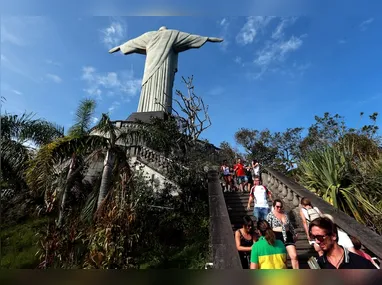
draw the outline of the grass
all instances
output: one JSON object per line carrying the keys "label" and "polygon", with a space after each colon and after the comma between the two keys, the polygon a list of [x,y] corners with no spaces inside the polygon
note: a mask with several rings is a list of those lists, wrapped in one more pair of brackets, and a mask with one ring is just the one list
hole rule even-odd
{"label": "grass", "polygon": [[0,238],[1,236],[1,258],[0,269],[32,269],[36,268],[39,262],[36,252],[39,250],[37,245],[39,238],[37,233],[41,231],[47,221],[47,218],[35,218],[16,225],[1,229]]}

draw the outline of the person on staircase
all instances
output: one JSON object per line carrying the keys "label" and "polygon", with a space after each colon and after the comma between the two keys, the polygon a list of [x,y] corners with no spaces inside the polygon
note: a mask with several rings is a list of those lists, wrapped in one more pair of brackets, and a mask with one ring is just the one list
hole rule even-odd
{"label": "person on staircase", "polygon": [[318,208],[313,206],[311,202],[308,198],[304,197],[303,197],[300,202],[301,206],[300,211],[300,215],[305,232],[306,233],[309,244],[312,245],[316,242],[310,239],[309,232],[309,225],[314,219],[319,218],[322,214]]}
{"label": "person on staircase", "polygon": [[309,226],[309,231],[311,236],[319,246],[323,253],[317,260],[318,264],[321,269],[376,269],[376,267],[368,260],[363,257],[356,254],[343,247],[338,244],[339,239],[337,226],[329,217],[320,217],[311,222]]}
{"label": "person on staircase", "polygon": [[270,225],[277,239],[281,240],[284,244],[291,260],[292,268],[295,269],[299,269],[299,263],[295,243],[297,239],[297,235],[293,226],[287,214],[283,210],[283,204],[281,200],[275,199],[273,202],[273,211],[270,212],[267,217],[267,221]]}
{"label": "person on staircase", "polygon": [[245,169],[246,176],[247,180],[246,184],[247,192],[251,192],[250,191],[253,185],[252,168],[250,164],[248,164]]}
{"label": "person on staircase", "polygon": [[230,168],[227,163],[227,160],[224,160],[221,167],[221,173],[222,173],[225,184],[225,190],[228,191],[232,191],[234,187],[233,182],[232,184],[232,179],[231,175]]}
{"label": "person on staircase", "polygon": [[260,171],[260,165],[259,163],[256,159],[252,161],[252,166],[254,179],[258,177],[260,180],[261,182]]}
{"label": "person on staircase", "polygon": [[270,210],[269,207],[268,201],[272,201],[272,192],[267,189],[264,185],[260,185],[260,180],[257,176],[254,181],[254,186],[251,188],[248,202],[247,206],[247,210],[250,210],[251,205],[253,200],[254,202],[254,210],[253,214],[256,218],[257,221],[261,220],[265,220]]}
{"label": "person on staircase", "polygon": [[245,173],[245,168],[240,158],[237,159],[237,164],[234,165],[234,171],[236,175],[237,179],[237,183],[241,192],[244,192],[244,185],[245,185],[247,181]]}
{"label": "person on staircase", "polygon": [[250,269],[287,269],[286,261],[287,262],[286,250],[285,246],[282,241],[277,239],[268,222],[264,220],[257,221],[257,230],[260,234],[259,240],[252,246],[251,257]]}
{"label": "person on staircase", "polygon": [[[356,254],[356,251],[352,242],[349,235],[344,231],[336,225],[337,231],[337,242],[339,246],[341,246],[351,252]],[[314,247],[317,252],[319,256],[322,256],[324,253],[317,243],[316,244],[315,242]],[[322,214],[321,217],[324,217],[330,219],[334,224],[335,222],[333,216],[332,216],[328,214]]]}
{"label": "person on staircase", "polygon": [[363,257],[368,260],[378,269],[380,269],[379,265],[375,262],[371,256],[361,249],[362,248],[362,244],[359,239],[354,236],[350,236],[350,238],[354,246],[355,252],[357,254]]}
{"label": "person on staircase", "polygon": [[250,216],[247,215],[243,217],[243,224],[241,229],[236,230],[235,235],[236,248],[238,250],[243,269],[249,269],[249,265],[250,257],[252,246],[257,240],[257,236],[255,232],[254,225],[253,221]]}

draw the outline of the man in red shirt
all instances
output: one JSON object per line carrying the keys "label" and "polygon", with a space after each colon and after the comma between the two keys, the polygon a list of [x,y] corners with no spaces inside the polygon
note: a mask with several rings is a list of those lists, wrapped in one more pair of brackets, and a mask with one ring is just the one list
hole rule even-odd
{"label": "man in red shirt", "polygon": [[244,186],[247,181],[246,173],[245,172],[245,168],[240,158],[238,160],[237,158],[237,163],[238,164],[234,165],[234,171],[236,174],[237,180],[238,185],[239,183],[239,188],[241,192],[244,192]]}

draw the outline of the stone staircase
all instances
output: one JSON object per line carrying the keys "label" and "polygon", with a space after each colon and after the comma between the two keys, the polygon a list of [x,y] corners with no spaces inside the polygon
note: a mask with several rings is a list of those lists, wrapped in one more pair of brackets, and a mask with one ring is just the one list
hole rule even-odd
{"label": "stone staircase", "polygon": [[[252,216],[255,222],[255,218],[253,216],[253,205],[251,205],[251,210],[249,211],[246,210],[246,206],[248,202],[249,196],[248,192],[240,193],[242,192],[225,192],[224,195],[225,201],[227,206],[232,228],[233,232],[242,227],[242,222],[245,215]],[[296,231],[298,234],[298,239],[296,245],[299,263],[301,269],[310,269],[306,261],[312,256],[317,256],[317,255],[313,248],[308,244],[306,235],[304,229],[299,224],[294,224]],[[292,268],[289,257],[288,255],[287,260],[287,264],[288,268]],[[288,214],[288,205],[284,205]]]}

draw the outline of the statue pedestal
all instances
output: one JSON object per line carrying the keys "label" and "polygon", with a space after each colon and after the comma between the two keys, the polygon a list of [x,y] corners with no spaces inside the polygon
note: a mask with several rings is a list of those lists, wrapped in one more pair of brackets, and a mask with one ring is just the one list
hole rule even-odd
{"label": "statue pedestal", "polygon": [[165,120],[168,118],[168,114],[162,111],[155,111],[151,112],[135,112],[130,115],[127,119],[128,122],[134,122],[138,120],[141,121],[145,123],[150,123],[150,119],[153,118],[158,118],[164,120]]}

